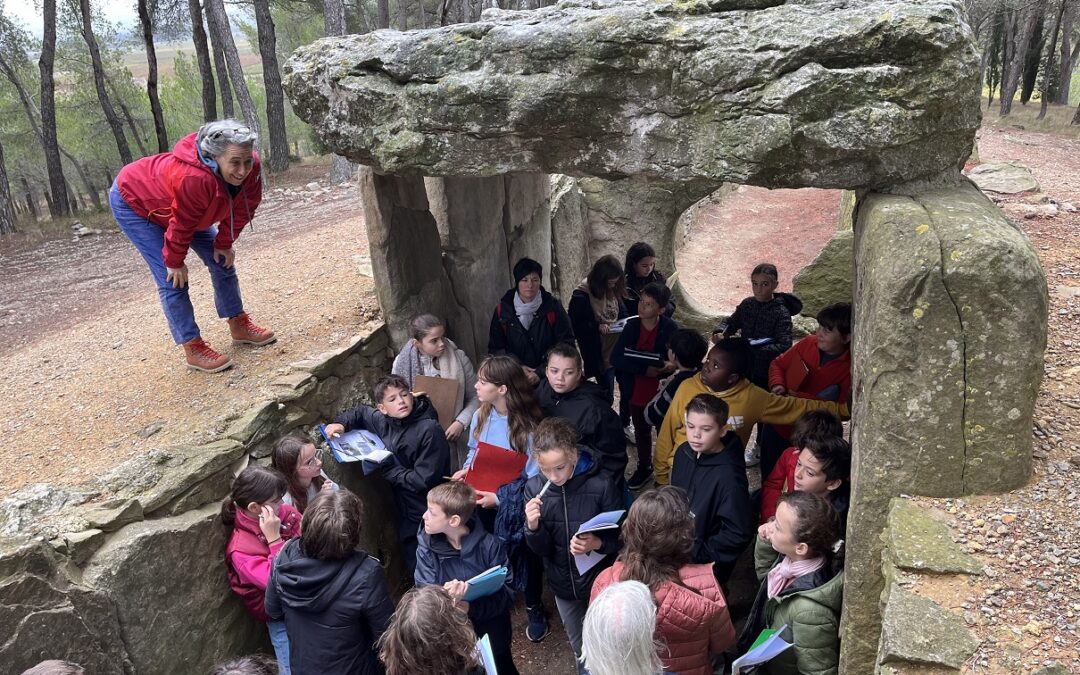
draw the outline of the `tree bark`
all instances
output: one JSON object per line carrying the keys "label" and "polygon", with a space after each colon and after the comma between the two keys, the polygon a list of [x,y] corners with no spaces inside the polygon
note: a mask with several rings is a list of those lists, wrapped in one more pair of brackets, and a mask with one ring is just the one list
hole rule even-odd
{"label": "tree bark", "polygon": [[148,63],[147,92],[153,117],[158,148],[159,153],[167,152],[169,148],[164,118],[158,93],[158,74],[156,54],[153,36],[152,20],[147,5],[147,0],[138,0],[137,4]]}
{"label": "tree bark", "polygon": [[229,78],[248,127],[260,137],[256,143],[256,147],[261,146],[261,131],[259,119],[244,78],[239,56],[229,28],[229,21],[225,11],[223,0],[206,0],[208,15],[213,14],[215,18],[213,30],[217,37],[218,44],[222,47],[225,57]]}
{"label": "tree bark", "polygon": [[258,36],[260,56],[263,66],[263,78],[265,90],[269,141],[269,157],[266,163],[270,172],[275,173],[286,170],[289,165],[287,131],[285,118],[284,97],[279,66],[276,51],[276,34],[268,0],[254,0],[254,5]]}
{"label": "tree bark", "polygon": [[408,20],[406,0],[397,0],[397,16],[398,30],[403,31],[408,31]]}
{"label": "tree bark", "polygon": [[212,12],[210,6],[210,0],[206,0],[205,10],[208,29],[213,50],[213,60],[222,102],[222,117],[227,118],[233,118],[235,113],[224,49],[220,42],[217,13]]}
{"label": "tree bark", "polygon": [[1073,47],[1072,42],[1072,35],[1076,20],[1077,12],[1077,4],[1070,2],[1069,7],[1062,19],[1062,38],[1060,50],[1058,74],[1058,85],[1054,102],[1063,105],[1068,105],[1071,86],[1071,78],[1080,48],[1080,40]]}
{"label": "tree bark", "polygon": [[389,29],[389,0],[377,0],[377,22],[378,20],[377,28],[382,29]]}
{"label": "tree bark", "polygon": [[41,114],[41,133],[49,180],[49,191],[54,197],[49,203],[50,214],[53,218],[70,214],[70,206],[67,201],[67,193],[58,146],[56,129],[54,67],[56,39],[56,0],[42,0],[44,24],[42,47],[39,63],[41,94],[40,102]]}
{"label": "tree bark", "polygon": [[1033,33],[1025,54],[1020,100],[1022,105],[1027,105],[1031,98],[1036,86],[1042,58],[1042,54],[1045,44],[1045,17],[1040,16],[1036,21]]}
{"label": "tree bark", "polygon": [[196,60],[202,87],[201,93],[204,123],[215,120],[217,115],[216,109],[217,105],[214,78],[206,33],[203,26],[203,20],[201,6],[198,0],[188,0],[189,12],[192,28],[192,35],[196,56]]}
{"label": "tree bark", "polygon": [[16,232],[16,219],[10,191],[2,143],[0,143],[0,235],[4,234],[8,234]]}
{"label": "tree bark", "polygon": [[1047,60],[1044,71],[1040,109],[1037,119],[1041,120],[1045,118],[1047,111],[1049,100],[1049,92],[1051,76],[1054,66],[1054,60],[1056,52],[1057,41],[1063,15],[1067,8],[1067,0],[1060,0],[1060,8],[1056,15],[1047,56]]}
{"label": "tree bark", "polygon": [[[102,209],[102,203],[97,189],[86,171],[84,166],[72,154],[61,147],[60,151],[69,161],[74,166],[82,181],[96,209]],[[112,183],[110,179],[109,183],[110,187]]]}
{"label": "tree bark", "polygon": [[128,126],[140,152],[140,156],[146,156],[149,154],[142,139],[142,135],[138,127],[137,123],[112,79],[106,75],[105,80],[113,98],[117,103],[122,115]]}
{"label": "tree bark", "polygon": [[[344,3],[340,0],[325,0],[324,7],[324,28],[326,37],[344,35],[346,29]],[[355,173],[356,167],[343,156],[333,154],[330,172],[330,181],[334,184],[342,183],[351,178]]]}
{"label": "tree bark", "polygon": [[1003,59],[999,115],[1006,116],[1010,114],[1014,96],[1019,86],[1025,60],[1025,55],[1037,25],[1044,18],[1046,0],[1036,0],[1020,10],[1011,10],[1006,12],[1006,26],[1005,39],[1008,58]]}
{"label": "tree bark", "polygon": [[122,125],[109,98],[106,90],[104,70],[97,41],[93,33],[89,0],[79,0],[79,5],[82,23],[81,30],[91,58],[93,70],[93,77],[98,98],[107,122],[113,134],[121,161],[125,164],[132,163],[132,157]]}

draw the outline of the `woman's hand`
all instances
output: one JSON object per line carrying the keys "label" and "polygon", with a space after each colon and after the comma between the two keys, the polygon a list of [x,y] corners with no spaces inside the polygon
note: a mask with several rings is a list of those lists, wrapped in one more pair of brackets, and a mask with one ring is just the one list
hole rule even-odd
{"label": "woman's hand", "polygon": [[576,535],[571,538],[569,548],[571,554],[576,555],[588,553],[592,551],[597,550],[601,547],[602,541],[595,535],[591,533]]}
{"label": "woman's hand", "polygon": [[215,248],[213,252],[213,260],[216,262],[221,261],[224,268],[230,268],[234,266],[235,253],[232,248],[226,249],[219,249]]}
{"label": "woman's hand", "polygon": [[464,430],[464,425],[459,421],[455,420],[445,431],[445,436],[448,441],[456,441]]}
{"label": "woman's hand", "polygon": [[457,471],[452,474],[451,479],[455,481],[460,481],[464,480],[469,470],[470,469],[464,468]]}
{"label": "woman's hand", "polygon": [[166,279],[167,283],[171,283],[174,288],[182,288],[188,285],[188,270],[185,264],[178,268],[170,268],[166,267],[167,273]]}
{"label": "woman's hand", "polygon": [[331,438],[335,438],[343,433],[345,429],[343,425],[338,423],[334,423],[325,425],[324,431],[327,437]]}
{"label": "woman's hand", "polygon": [[527,502],[525,506],[526,527],[531,531],[535,531],[538,529],[541,516],[541,510],[542,502],[539,496],[537,496]]}
{"label": "woman's hand", "polygon": [[477,504],[483,508],[495,508],[497,505],[497,499],[495,493],[484,491],[477,491],[477,495],[479,498]]}
{"label": "woman's hand", "polygon": [[771,387],[771,392],[776,395],[786,395],[788,392],[787,388],[781,384],[779,384]]}
{"label": "woman's hand", "polygon": [[459,580],[452,580],[444,583],[444,588],[455,602],[461,601],[468,589],[469,584],[467,582]]}
{"label": "woman's hand", "polygon": [[269,543],[281,538],[281,522],[275,510],[268,506],[263,505],[259,517],[259,523],[260,529]]}

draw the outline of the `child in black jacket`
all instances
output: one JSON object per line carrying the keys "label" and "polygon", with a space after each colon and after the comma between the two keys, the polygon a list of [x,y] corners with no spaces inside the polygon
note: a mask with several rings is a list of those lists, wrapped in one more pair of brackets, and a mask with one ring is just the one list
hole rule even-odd
{"label": "child in black jacket", "polygon": [[[534,435],[533,452],[542,474],[530,478],[525,487],[525,540],[530,549],[543,559],[544,568],[561,617],[576,657],[580,659],[583,623],[593,582],[602,570],[613,564],[619,545],[617,530],[609,530],[605,536],[575,534],[580,526],[598,514],[622,508],[622,498],[611,481],[599,473],[587,450],[580,450],[577,445],[577,432],[567,420],[550,417],[539,424]],[[574,555],[604,556],[599,562],[582,574],[577,571]],[[585,672],[578,661],[578,673]]]}
{"label": "child in black jacket", "polygon": [[727,428],[728,406],[721,398],[707,394],[701,394],[692,398],[686,409],[686,441],[677,448],[671,475],[671,484],[687,490],[695,525],[694,563],[715,562],[714,571],[719,582],[726,583],[737,559],[753,539],[755,532],[755,513],[751,502],[739,436]]}
{"label": "child in black jacket", "polygon": [[681,328],[674,331],[668,341],[668,362],[677,368],[674,373],[661,382],[661,389],[646,407],[644,414],[645,420],[651,426],[657,429],[661,426],[677,390],[683,382],[699,372],[708,349],[708,342],[694,330]]}
{"label": "child in black jacket", "polygon": [[450,449],[434,408],[426,396],[413,396],[406,381],[398,375],[382,378],[375,386],[374,397],[378,404],[377,408],[358,406],[337,416],[332,424],[326,425],[325,432],[330,437],[354,429],[364,429],[378,436],[395,457],[380,464],[380,475],[395,487],[393,491],[399,514],[399,539],[405,564],[410,575],[414,573],[418,530],[427,507],[426,498],[428,490],[443,481],[450,472]]}

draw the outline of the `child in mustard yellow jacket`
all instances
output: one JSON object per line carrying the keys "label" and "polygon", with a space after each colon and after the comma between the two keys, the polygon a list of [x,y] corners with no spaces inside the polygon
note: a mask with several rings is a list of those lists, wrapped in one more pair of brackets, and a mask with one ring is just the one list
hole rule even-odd
{"label": "child in mustard yellow jacket", "polygon": [[676,393],[658,434],[653,463],[657,484],[669,484],[671,467],[675,450],[686,440],[685,427],[685,414],[688,403],[696,394],[707,393],[718,396],[727,403],[730,413],[728,423],[739,437],[745,448],[754,425],[760,422],[775,424],[791,424],[809,410],[824,409],[846,420],[850,415],[847,404],[776,395],[752,384],[749,379],[753,366],[753,353],[747,340],[740,338],[727,338],[714,345],[707,356],[701,372],[682,383]]}

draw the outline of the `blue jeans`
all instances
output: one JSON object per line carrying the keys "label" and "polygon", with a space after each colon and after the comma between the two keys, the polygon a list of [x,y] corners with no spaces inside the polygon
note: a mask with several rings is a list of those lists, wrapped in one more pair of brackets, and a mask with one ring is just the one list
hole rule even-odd
{"label": "blue jeans", "polygon": [[284,620],[272,620],[267,623],[271,641],[279,667],[279,675],[290,675],[291,672],[290,667],[289,643]]}
{"label": "blue jeans", "polygon": [[[163,255],[165,230],[147,219],[136,214],[120,195],[114,183],[109,195],[110,208],[121,230],[133,244],[148,265],[157,287],[161,303],[173,338],[177,345],[201,336],[195,318],[188,287],[175,288],[166,279],[167,273]],[[235,266],[229,269],[213,259],[214,240],[218,231],[215,225],[207,230],[195,232],[189,250],[194,251],[209,269],[214,292],[215,304],[220,318],[231,318],[243,312],[243,305]]]}

